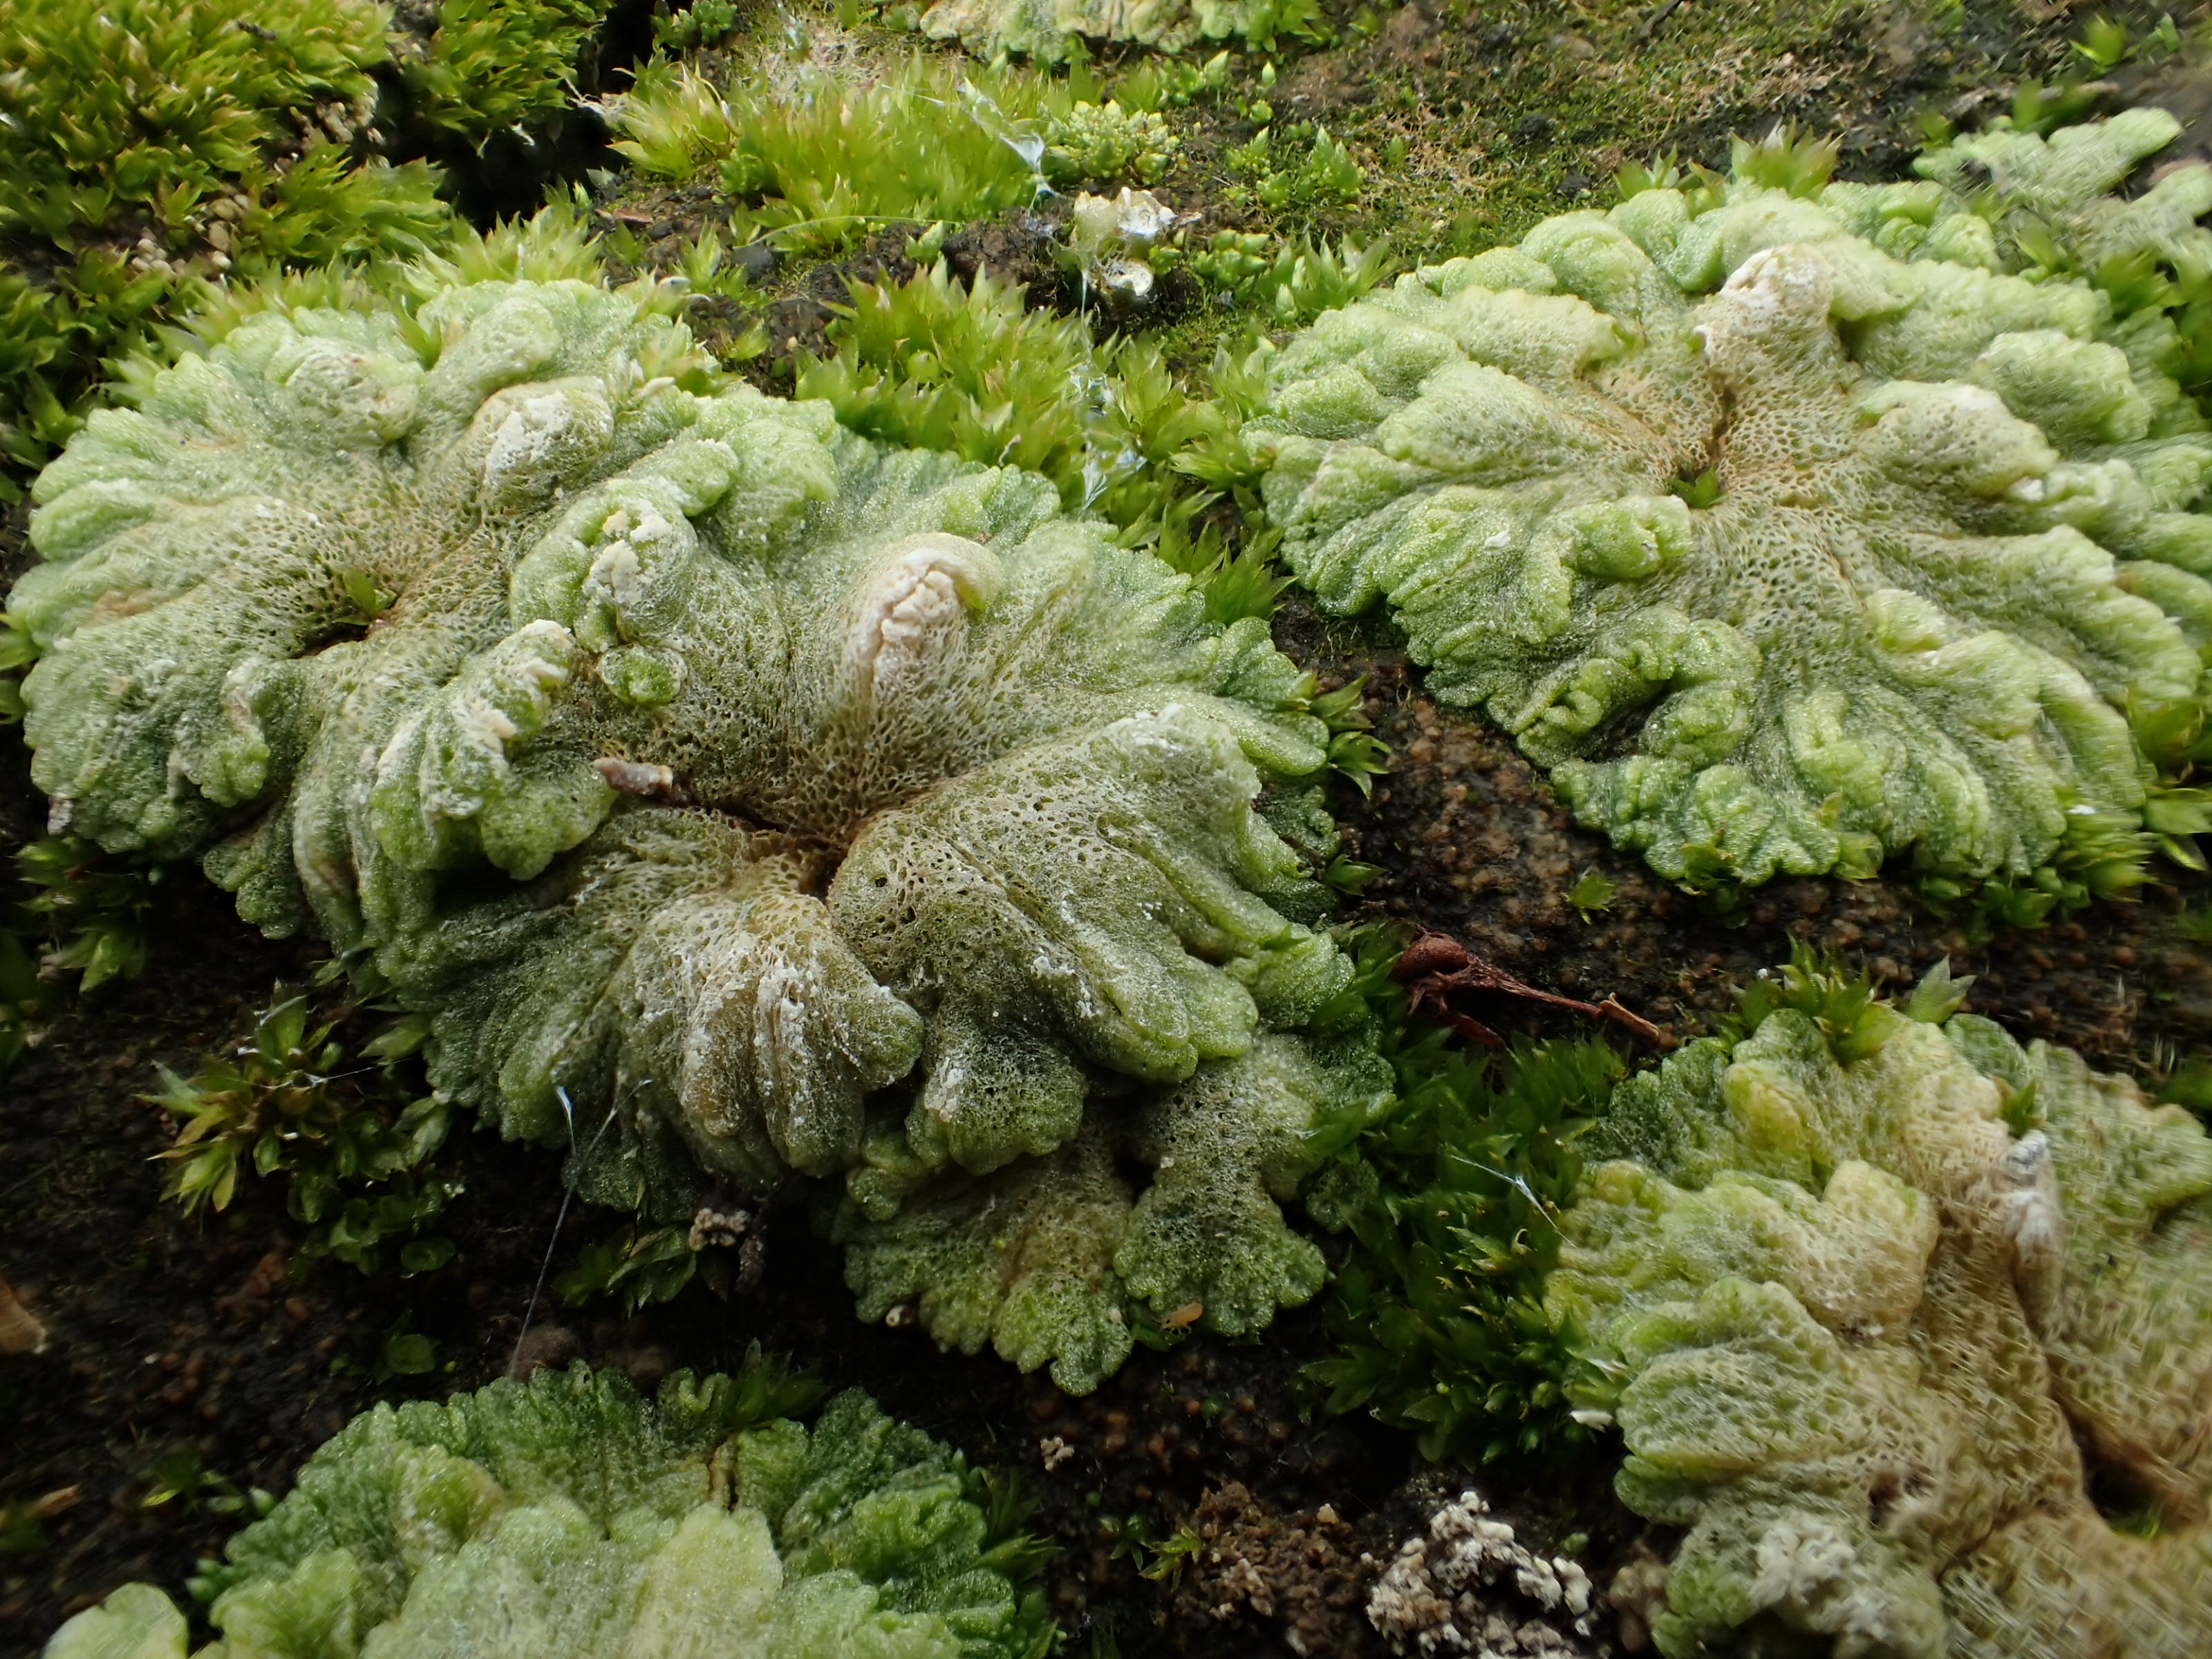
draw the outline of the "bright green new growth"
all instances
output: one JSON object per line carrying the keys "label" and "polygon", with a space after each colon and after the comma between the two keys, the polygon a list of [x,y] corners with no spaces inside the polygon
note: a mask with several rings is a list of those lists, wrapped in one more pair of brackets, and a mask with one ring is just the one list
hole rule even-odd
{"label": "bright green new growth", "polygon": [[[718,1180],[760,1192],[787,1175],[852,1176],[854,1285],[872,1308],[887,1279],[870,1243],[914,1205],[975,1201],[969,1232],[997,1243],[990,1193],[1017,1188],[1038,1229],[1118,1204],[1128,1237],[1079,1292],[992,1324],[1024,1282],[959,1237],[896,1233],[902,1273],[949,1340],[1000,1342],[1080,1389],[1118,1358],[1105,1328],[1182,1307],[1194,1275],[1219,1281],[1208,1322],[1241,1331],[1313,1291],[1317,1265],[1279,1232],[1299,1124],[1323,1099],[1378,1093],[1373,1058],[1290,1038],[1349,972],[1322,932],[1329,832],[1302,798],[1330,763],[1329,726],[1258,616],[1218,623],[1188,576],[1069,516],[1045,478],[879,445],[838,426],[829,404],[720,391],[655,293],[499,276],[426,273],[423,301],[398,310],[270,307],[143,385],[141,410],[101,412],[40,481],[30,533],[45,556],[9,602],[45,654],[25,681],[26,732],[57,821],[114,848],[205,859],[252,921],[368,954],[394,995],[433,1017],[432,1082],[520,1138],[564,1146],[587,1196],[678,1219]],[[1141,1196],[1079,1165],[1095,1156],[1164,1171]],[[1187,1248],[1193,1231],[1265,1266],[1241,1279]],[[1301,852],[1253,811],[1266,788]]]}
{"label": "bright green new growth", "polygon": [[1231,293],[1239,303],[1256,306],[1279,325],[1297,325],[1356,301],[1399,269],[1386,242],[1362,245],[1349,237],[1316,242],[1307,237],[1280,242],[1264,233],[1222,230],[1212,233],[1203,246],[1193,248],[1186,234],[1178,230],[1172,240],[1147,257],[1155,269],[1166,270],[1181,262],[1194,274]]}
{"label": "bright green new growth", "polygon": [[1440,697],[1486,708],[1544,766],[1578,815],[1677,879],[1761,881],[1778,872],[1867,873],[1891,853],[1948,877],[2029,876],[2057,858],[2086,860],[2141,821],[2154,778],[2130,719],[2200,701],[2212,611],[2212,520],[2191,511],[2212,459],[2202,418],[2174,382],[2175,330],[2155,307],[2116,324],[2110,296],[2078,279],[2023,280],[1923,240],[1901,259],[1859,235],[1890,200],[1940,228],[1982,218],[1936,213],[1939,186],[1826,186],[1817,202],[1759,179],[1820,191],[1820,170],[1749,145],[1735,182],[1643,188],[1614,209],[1547,220],[1516,246],[1428,269],[1315,325],[1277,358],[1271,411],[1247,430],[1291,566],[1333,611],[1388,603]]}
{"label": "bright green new growth", "polygon": [[1166,367],[1156,343],[1136,334],[1098,342],[1085,317],[1029,308],[1021,289],[981,272],[971,284],[959,283],[942,263],[901,284],[854,284],[850,313],[830,326],[834,356],[805,361],[798,370],[797,393],[829,401],[847,425],[888,442],[945,451],[969,460],[1018,466],[1052,479],[1069,510],[1090,508],[1125,529],[1166,520],[1193,479],[1218,485],[1234,482],[1248,465],[1236,445],[1239,392],[1257,389],[1234,352],[1217,356],[1208,398],[1188,395]]}
{"label": "bright green new growth", "polygon": [[1048,118],[1044,126],[1046,146],[1041,162],[1046,177],[1056,185],[1126,179],[1143,187],[1156,184],[1166,174],[1182,145],[1163,115],[1156,111],[1125,110],[1119,102],[1109,100],[1104,105],[1083,100]]}
{"label": "bright green new growth", "polygon": [[1833,1640],[1836,1652],[1909,1659],[2177,1655],[2202,1651],[2212,1633],[2212,1535],[2202,1522],[2212,1475],[2201,1415],[2212,1376],[2212,1140],[2183,1108],[2150,1106],[2127,1079],[2094,1073],[2069,1050],[2018,1046],[1987,1020],[1948,1014],[1957,995],[1925,988],[1913,1000],[1928,1024],[1793,969],[1795,996],[1739,1042],[1708,1039],[1620,1087],[1582,1149],[1596,1166],[1559,1223],[1564,1239],[1545,1310],[1581,1347],[1580,1407],[1620,1426],[1628,1452],[1616,1490],[1639,1515],[1688,1531],[1670,1565],[1653,1637],[1664,1655],[1772,1650],[1794,1639]]}
{"label": "bright green new growth", "polygon": [[[994,1537],[976,1480],[955,1453],[886,1416],[857,1389],[832,1400],[811,1430],[781,1413],[805,1407],[811,1390],[762,1376],[672,1378],[649,1403],[621,1376],[578,1367],[434,1402],[375,1407],[315,1451],[290,1496],[235,1539],[210,1582],[217,1638],[198,1659],[399,1659],[465,1652],[489,1659],[643,1656],[767,1659],[1034,1659],[1052,1644],[1039,1601],[1021,1586],[1035,1555],[1024,1539]],[[160,1590],[140,1583],[65,1624],[46,1648],[46,1659],[185,1659],[185,1620]]]}
{"label": "bright green new growth", "polygon": [[741,199],[732,228],[742,239],[770,233],[791,246],[835,248],[885,220],[963,222],[1032,203],[1044,182],[1037,170],[1041,140],[1026,157],[1000,133],[1006,123],[988,100],[969,101],[957,69],[920,57],[876,80],[772,59],[750,65],[720,89],[687,65],[659,63],[642,70],[635,89],[608,103],[609,118],[625,136],[615,144],[643,173],[683,181],[710,171],[724,191]]}
{"label": "bright green new growth", "polygon": [[1357,200],[1366,176],[1346,148],[1320,126],[1301,125],[1283,135],[1284,139],[1307,143],[1304,155],[1279,149],[1272,128],[1263,127],[1247,143],[1226,151],[1223,162],[1234,173],[1253,181],[1230,186],[1226,198],[1240,207],[1255,202],[1277,215],[1347,204]]}
{"label": "bright green new growth", "polygon": [[672,10],[668,0],[658,0],[654,9],[654,42],[662,54],[672,56],[717,44],[736,29],[743,15],[739,0],[693,0],[681,9]]}
{"label": "bright green new growth", "polygon": [[[1086,315],[1030,308],[1021,288],[982,273],[963,284],[941,263],[900,283],[854,283],[849,310],[827,329],[834,356],[802,361],[795,378],[799,395],[831,401],[845,424],[882,440],[1039,471],[1056,483],[1067,507],[1097,512],[1130,535],[1153,540],[1178,568],[1200,574],[1204,562],[1186,562],[1169,544],[1222,492],[1250,505],[1256,471],[1237,434],[1264,393],[1265,349],[1249,334],[1222,343],[1191,391],[1168,368],[1157,341],[1139,331],[1097,338]],[[1306,319],[1371,289],[1389,270],[1388,249],[1351,242],[1277,244],[1260,235],[1257,253],[1217,260],[1221,244],[1246,240],[1225,231],[1194,257],[1177,240],[1154,246],[1144,257],[1161,271],[1185,265],[1279,319]],[[1216,570],[1206,574],[1210,617],[1221,621],[1272,612],[1274,587],[1246,605],[1215,606],[1225,594]],[[1247,526],[1244,553],[1256,551],[1266,532],[1255,521]]]}

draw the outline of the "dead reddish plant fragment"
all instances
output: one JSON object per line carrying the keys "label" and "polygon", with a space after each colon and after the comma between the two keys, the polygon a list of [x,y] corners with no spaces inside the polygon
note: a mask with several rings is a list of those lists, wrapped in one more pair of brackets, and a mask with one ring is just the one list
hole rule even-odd
{"label": "dead reddish plant fragment", "polygon": [[1597,1004],[1565,997],[1528,985],[1446,933],[1425,930],[1411,942],[1393,969],[1393,978],[1410,988],[1413,1012],[1428,1011],[1466,1039],[1495,1048],[1504,1047],[1504,1040],[1488,1025],[1451,1005],[1455,993],[1490,994],[1559,1009],[1616,1024],[1663,1050],[1677,1046],[1672,1033],[1637,1014],[1610,995]]}

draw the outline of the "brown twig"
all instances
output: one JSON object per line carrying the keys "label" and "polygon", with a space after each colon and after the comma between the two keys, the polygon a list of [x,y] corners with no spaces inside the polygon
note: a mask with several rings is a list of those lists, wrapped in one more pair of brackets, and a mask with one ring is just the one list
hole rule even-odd
{"label": "brown twig", "polygon": [[1394,979],[1410,987],[1414,1012],[1428,1009],[1464,1038],[1492,1048],[1504,1048],[1504,1039],[1486,1024],[1450,1006],[1451,994],[1462,991],[1495,994],[1613,1023],[1664,1050],[1676,1046],[1672,1033],[1635,1013],[1612,995],[1595,1004],[1541,990],[1516,978],[1448,934],[1425,930],[1408,946],[1392,971]]}

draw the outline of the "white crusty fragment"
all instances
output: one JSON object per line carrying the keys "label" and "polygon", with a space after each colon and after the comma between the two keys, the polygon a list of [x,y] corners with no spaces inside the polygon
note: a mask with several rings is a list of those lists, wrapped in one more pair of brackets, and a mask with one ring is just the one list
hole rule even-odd
{"label": "white crusty fragment", "polygon": [[1541,1556],[1517,1541],[1514,1527],[1491,1516],[1487,1501],[1472,1488],[1431,1515],[1427,1536],[1407,1540],[1370,1595],[1369,1620],[1399,1654],[1472,1656],[1474,1659],[1576,1659],[1590,1652],[1595,1596],[1587,1571],[1568,1555]]}
{"label": "white crusty fragment", "polygon": [[499,392],[487,401],[476,425],[491,434],[481,465],[484,501],[494,507],[511,507],[546,496],[564,487],[580,483],[602,464],[612,447],[617,414],[603,387],[594,380],[577,378]]}

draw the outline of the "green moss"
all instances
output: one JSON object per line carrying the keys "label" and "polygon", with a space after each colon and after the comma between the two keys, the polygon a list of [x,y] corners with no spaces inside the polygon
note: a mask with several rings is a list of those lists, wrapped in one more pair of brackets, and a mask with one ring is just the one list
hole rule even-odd
{"label": "green moss", "polygon": [[823,66],[763,46],[720,81],[680,64],[654,64],[642,72],[635,89],[607,103],[609,117],[623,135],[615,146],[645,175],[681,182],[707,175],[744,204],[732,225],[742,239],[772,236],[784,248],[838,248],[884,222],[963,222],[1031,204],[1048,188],[1043,169],[1053,119],[1067,118],[1079,101],[1066,82],[1019,70],[983,70],[936,55],[895,52]]}
{"label": "green moss", "polygon": [[386,58],[383,11],[363,0],[272,8],[236,0],[82,7],[39,0],[0,20],[0,118],[9,140],[0,150],[0,492],[15,493],[21,468],[34,465],[75,427],[101,358],[142,337],[154,322],[198,301],[226,269],[359,253],[419,252],[446,221],[425,169],[347,167],[344,147],[374,102],[370,70]]}
{"label": "green moss", "polygon": [[447,0],[395,24],[386,8],[364,0],[265,4],[243,0],[128,0],[94,8],[31,0],[0,19],[0,121],[9,140],[0,150],[0,499],[19,494],[22,479],[79,425],[107,360],[129,356],[164,325],[219,299],[230,281],[420,256],[459,232],[434,167],[386,156],[471,151],[497,133],[545,128],[570,102],[580,46],[606,11],[600,0]]}
{"label": "green moss", "polygon": [[1262,232],[1219,230],[1201,240],[1182,231],[1148,257],[1155,269],[1171,270],[1181,264],[1255,313],[1264,325],[1275,327],[1291,326],[1352,302],[1396,272],[1397,262],[1389,243],[1360,244],[1350,237],[1316,242],[1304,236],[1281,241]]}
{"label": "green moss", "polygon": [[1098,341],[1085,317],[1028,309],[1022,289],[981,275],[972,285],[956,282],[941,264],[900,284],[854,284],[850,306],[828,331],[835,356],[805,362],[797,368],[797,394],[829,399],[846,425],[886,441],[949,452],[970,460],[1021,466],[1052,479],[1066,507],[1096,511],[1121,527],[1156,536],[1170,520],[1188,525],[1190,511],[1178,511],[1179,495],[1204,483],[1234,486],[1249,475],[1236,435],[1257,376],[1238,352],[1224,350],[1213,367],[1210,398],[1187,392],[1150,338],[1138,334]]}
{"label": "green moss", "polygon": [[426,31],[403,30],[393,36],[393,67],[405,106],[390,115],[433,132],[477,144],[500,130],[538,128],[561,112],[574,94],[579,56],[609,9],[608,0],[442,0],[423,17]]}
{"label": "green moss", "polygon": [[715,73],[674,60],[649,64],[633,89],[604,105],[620,137],[615,146],[647,178],[681,183],[708,176],[742,204],[730,222],[743,239],[769,237],[786,252],[837,250],[884,222],[962,222],[1036,204],[1059,187],[1087,182],[1156,184],[1169,170],[1181,145],[1167,115],[1104,99],[1099,82],[1079,64],[1066,76],[969,63],[957,56],[867,41],[819,19],[795,25],[793,38],[743,47],[733,66]]}
{"label": "green moss", "polygon": [[147,963],[147,919],[161,872],[109,857],[94,846],[73,836],[47,835],[15,848],[13,872],[0,866],[0,881],[13,890],[0,903],[0,1080],[4,1079],[75,994],[92,994],[113,980],[137,977]]}
{"label": "green moss", "polygon": [[127,1],[96,9],[44,3],[14,9],[0,42],[9,69],[0,88],[10,140],[0,171],[0,231],[31,233],[64,248],[106,228],[117,212],[137,210],[165,232],[179,231],[203,204],[298,143],[297,118],[349,123],[362,120],[374,93],[368,70],[386,57],[383,13],[363,0],[337,0],[331,5],[267,8],[228,0],[159,6]]}
{"label": "green moss", "polygon": [[1225,198],[1233,206],[1259,205],[1277,215],[1301,215],[1318,208],[1348,205],[1358,199],[1368,176],[1345,146],[1322,127],[1286,131],[1279,140],[1272,127],[1263,126],[1249,141],[1228,151],[1224,159],[1230,169],[1246,182],[1231,185]]}
{"label": "green moss", "polygon": [[352,1053],[338,1033],[356,1008],[313,1009],[307,994],[280,988],[245,1040],[208,1059],[188,1078],[162,1066],[162,1088],[147,1099],[177,1119],[175,1141],[160,1155],[170,1166],[164,1190],[187,1209],[228,1207],[240,1179],[274,1176],[283,1185],[287,1211],[309,1229],[304,1254],[336,1259],[369,1274],[391,1263],[404,1276],[434,1270],[452,1258],[453,1244],[434,1230],[446,1203],[462,1188],[430,1165],[453,1121],[449,1103],[410,1088],[408,1062],[427,1036],[427,1023],[416,1018],[390,1021]]}
{"label": "green moss", "polygon": [[672,9],[669,0],[659,0],[654,9],[654,41],[662,52],[674,54],[717,44],[735,30],[743,15],[739,0],[683,0]]}
{"label": "green moss", "polygon": [[1525,1045],[1494,1060],[1468,1056],[1442,1028],[1409,1014],[1406,991],[1389,976],[1406,938],[1401,932],[1374,930],[1356,945],[1357,978],[1350,992],[1379,1024],[1397,1081],[1396,1102],[1380,1120],[1325,1127],[1321,1143],[1332,1155],[1306,1200],[1317,1218],[1349,1231],[1353,1245],[1339,1272],[1329,1309],[1337,1352],[1311,1368],[1334,1411],[1361,1410],[1417,1434],[1423,1455],[1432,1459],[1523,1455],[1591,1444],[1562,1387],[1571,1370],[1572,1338],[1544,1313],[1542,1285],[1559,1258],[1559,1215],[1577,1193],[1583,1166],[1579,1143],[1628,1069],[1625,1055],[1598,1041]]}

